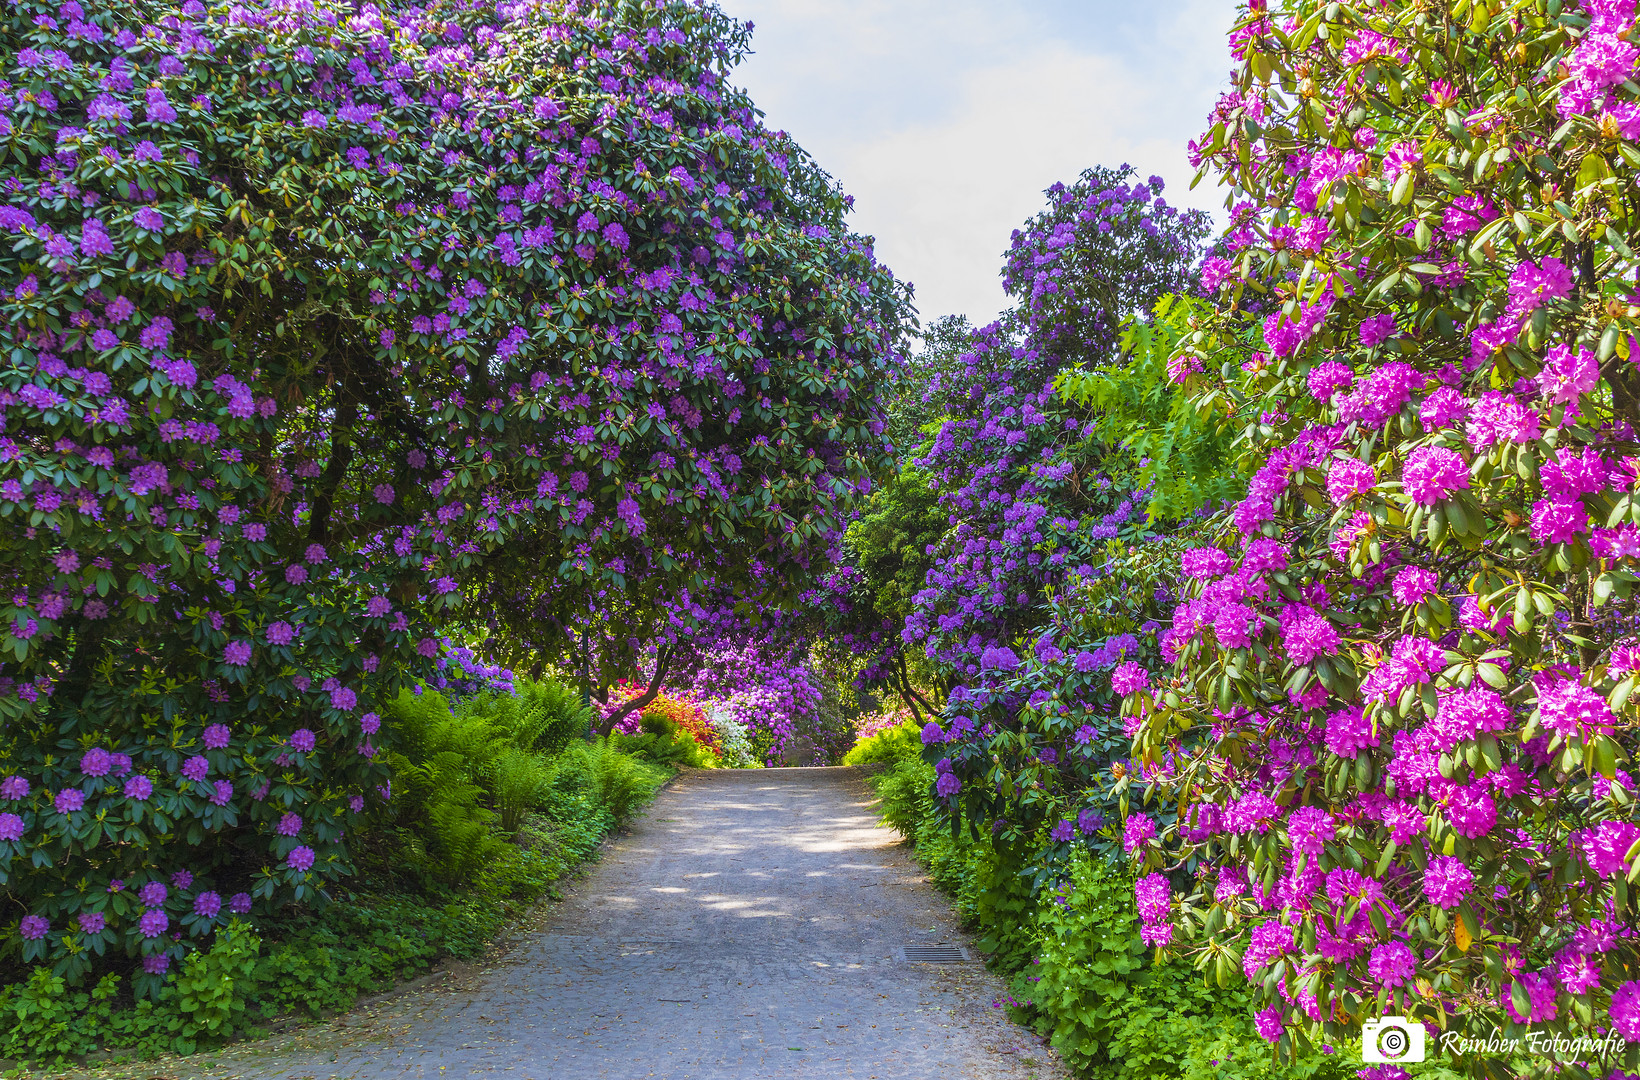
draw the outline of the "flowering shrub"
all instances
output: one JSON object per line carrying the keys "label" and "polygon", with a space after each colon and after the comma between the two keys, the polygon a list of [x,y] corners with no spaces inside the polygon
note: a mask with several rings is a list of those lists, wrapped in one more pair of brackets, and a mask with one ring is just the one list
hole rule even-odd
{"label": "flowering shrub", "polygon": [[1081,577],[1051,602],[1031,648],[1022,656],[1003,646],[987,649],[980,678],[954,688],[940,721],[927,723],[921,735],[926,758],[935,764],[934,793],[938,809],[986,829],[998,848],[1017,854],[1040,885],[1076,851],[1089,852],[1114,864],[1136,843],[1133,833],[1123,834],[1116,778],[1124,775],[1132,726],[1118,719],[1119,686],[1139,657],[1151,660],[1156,655],[1155,620],[1171,597],[1166,585],[1172,575],[1166,552],[1180,550],[1181,541],[1159,541],[1110,556],[1104,566]]}
{"label": "flowering shrub", "polygon": [[230,916],[307,898],[351,868],[345,838],[391,791],[377,748],[380,703],[435,672],[440,630],[471,592],[506,616],[522,579],[552,600],[533,634],[626,597],[671,596],[708,573],[732,585],[758,560],[796,582],[884,453],[869,388],[886,369],[905,294],[842,224],[843,198],[793,144],[761,128],[748,99],[722,80],[746,46],[746,28],[695,4],[364,6],[276,1],[124,5],[23,2],[1,13],[0,299],[0,568],[9,602],[0,611],[0,948],[76,980],[102,955],[141,958],[137,990],[151,994],[176,957]]}
{"label": "flowering shrub", "polygon": [[752,768],[761,767],[747,727],[736,719],[719,703],[708,702],[703,709],[709,725],[719,740],[719,753],[725,765],[732,768]]}
{"label": "flowering shrub", "polygon": [[842,759],[841,764],[850,766],[886,762],[892,765],[905,760],[920,761],[922,754],[921,729],[915,721],[908,718],[894,725],[870,725],[870,734],[862,734],[856,743]]}
{"label": "flowering shrub", "polygon": [[[895,650],[915,646],[932,662],[944,687],[979,677],[985,650],[1005,646],[1040,622],[1038,604],[1073,572],[1099,563],[1107,540],[1132,537],[1145,524],[1145,501],[1107,467],[1112,444],[1098,437],[1097,418],[1070,394],[1057,394],[1054,383],[1066,366],[1110,360],[1121,318],[1150,308],[1166,293],[1180,289],[1207,224],[1201,213],[1182,213],[1160,201],[1161,179],[1127,185],[1132,170],[1089,169],[1075,184],[1049,188],[1049,207],[1015,234],[1003,281],[1018,305],[1003,321],[974,333],[957,365],[931,382],[926,396],[943,404],[946,420],[912,460],[946,519],[927,539],[931,564],[897,640],[883,642],[884,655],[871,674],[886,683]],[[846,581],[848,588],[869,593],[880,585]]]}
{"label": "flowering shrub", "polygon": [[896,728],[914,721],[908,709],[903,708],[889,708],[865,715],[856,720],[855,727],[857,742],[862,742],[882,732]]}
{"label": "flowering shrub", "polygon": [[[644,718],[652,714],[665,718],[695,741],[701,747],[718,753],[721,749],[720,737],[709,721],[706,713],[700,704],[674,692],[663,690],[638,713],[629,713],[614,729],[626,735],[637,734]],[[609,702],[600,704],[596,707],[607,715],[626,700],[639,694],[642,688],[622,681],[611,692]]]}
{"label": "flowering shrub", "polygon": [[[1639,166],[1633,0],[1472,2],[1435,17],[1426,3],[1250,5],[1232,36],[1239,67],[1195,152],[1235,187],[1226,249],[1206,264],[1204,285],[1218,293],[1218,315],[1196,341],[1181,343],[1187,368],[1203,343],[1256,332],[1263,349],[1240,369],[1202,365],[1193,397],[1201,410],[1219,410],[1240,427],[1252,481],[1212,543],[1180,561],[1189,580],[1161,642],[1170,668],[1123,677],[1136,752],[1156,771],[1133,791],[1131,830],[1147,942],[1186,953],[1225,986],[1249,978],[1257,992],[1258,1031],[1293,1052],[1385,1012],[1408,1013],[1438,1030],[1640,1035],[1633,879],[1640,875],[1631,759],[1640,718],[1632,598],[1640,522],[1633,171]],[[1568,1076],[1634,1067],[1640,1048],[1564,1068]],[[1177,819],[1133,831],[1132,820],[1177,806]]]}
{"label": "flowering shrub", "polygon": [[718,714],[745,728],[758,759],[765,765],[778,765],[790,742],[797,737],[806,738],[817,747],[818,764],[825,764],[832,749],[839,758],[847,747],[837,749],[831,745],[837,741],[826,729],[825,693],[821,678],[802,657],[773,642],[753,639],[738,643],[727,641],[705,653],[690,690],[697,699],[709,699],[716,704]]}
{"label": "flowering shrub", "polygon": [[483,693],[513,694],[515,690],[515,677],[512,671],[497,665],[484,663],[472,650],[463,646],[454,646],[446,641],[437,661],[437,671],[429,681],[430,686],[452,701]]}

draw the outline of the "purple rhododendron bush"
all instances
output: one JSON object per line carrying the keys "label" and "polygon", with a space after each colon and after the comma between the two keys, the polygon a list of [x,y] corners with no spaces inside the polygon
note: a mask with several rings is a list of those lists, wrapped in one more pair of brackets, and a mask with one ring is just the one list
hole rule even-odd
{"label": "purple rhododendron bush", "polygon": [[[826,581],[836,595],[833,633],[873,656],[865,681],[896,690],[915,709],[902,653],[913,649],[941,692],[980,677],[982,654],[1039,625],[1046,594],[1103,559],[1107,543],[1143,530],[1146,500],[1127,460],[1112,453],[1119,438],[1101,430],[1097,415],[1086,403],[1056,387],[1061,376],[1084,363],[1106,363],[1116,350],[1123,319],[1186,287],[1208,225],[1206,215],[1166,205],[1160,177],[1134,182],[1132,167],[1088,169],[1075,183],[1048,189],[1048,207],[1013,235],[1002,278],[1015,306],[999,321],[963,337],[943,368],[915,373],[925,380],[921,403],[939,416],[895,483],[875,498],[847,536],[850,560]],[[915,587],[884,591],[882,578],[896,572],[882,549],[924,541],[927,565]],[[894,535],[907,517],[905,504],[918,497],[932,501],[927,532],[910,542]]]}
{"label": "purple rhododendron bush", "polygon": [[712,8],[684,2],[347,4],[320,1],[96,4],[10,3],[0,20],[0,578],[0,950],[76,981],[95,965],[139,963],[138,988],[153,993],[175,961],[232,916],[321,900],[355,865],[349,843],[391,797],[382,709],[417,682],[440,684],[440,634],[478,600],[493,607],[535,581],[534,649],[564,647],[581,612],[639,610],[709,586],[748,589],[760,564],[793,589],[823,555],[887,453],[871,387],[889,371],[906,295],[842,221],[846,200],[794,144],[768,131],[725,75],[746,48],[746,29]]}
{"label": "purple rhododendron bush", "polygon": [[1233,416],[1251,483],[1210,544],[1183,553],[1184,587],[1161,639],[1162,665],[1116,670],[1147,777],[1127,780],[1145,940],[1190,960],[1221,985],[1252,981],[1259,1032],[1285,1052],[1350,1037],[1380,1013],[1406,1013],[1438,1033],[1547,1032],[1612,1041],[1561,1055],[1564,1075],[1605,1075],[1640,1065],[1640,939],[1635,926],[1640,854],[1632,756],[1640,746],[1640,647],[1633,598],[1640,544],[1640,305],[1634,227],[1640,110],[1634,0],[1343,4],[1254,0],[1234,31],[1235,81],[1193,152],[1233,191],[1233,225],[1202,282],[1218,299],[1204,337],[1256,334],[1258,352],[1238,369],[1203,363],[1191,340],[1180,344],[1175,369],[1199,406]]}

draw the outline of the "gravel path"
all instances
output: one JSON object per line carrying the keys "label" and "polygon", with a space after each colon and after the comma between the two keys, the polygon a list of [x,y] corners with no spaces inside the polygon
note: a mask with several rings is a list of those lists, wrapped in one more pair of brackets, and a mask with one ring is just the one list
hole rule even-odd
{"label": "gravel path", "polygon": [[440,981],[285,1038],[146,1069],[144,1076],[240,1078],[448,1078],[490,1076],[534,1080],[869,1078],[1055,1078],[1064,1075],[1037,1038],[1008,1022],[991,1003],[1003,987],[978,964],[908,964],[899,952],[905,944],[966,943],[945,900],[935,892],[895,833],[876,824],[871,794],[858,769],[686,770],[559,904],[550,905],[499,961],[454,972]]}

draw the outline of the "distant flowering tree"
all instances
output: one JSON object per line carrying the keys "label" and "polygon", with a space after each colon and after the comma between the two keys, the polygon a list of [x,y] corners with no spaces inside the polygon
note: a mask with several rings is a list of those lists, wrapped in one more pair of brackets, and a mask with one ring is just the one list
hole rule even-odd
{"label": "distant flowering tree", "polygon": [[469,598],[509,604],[522,576],[553,583],[554,614],[576,616],[646,580],[662,593],[704,575],[739,584],[756,558],[783,572],[822,552],[884,452],[870,387],[887,372],[904,293],[841,224],[841,196],[796,147],[761,127],[748,99],[722,80],[746,46],[746,28],[694,3],[386,5],[268,2],[98,5],[25,1],[0,14],[0,231],[0,577],[0,948],[77,978],[102,953],[140,956],[148,992],[180,953],[230,914],[313,897],[349,868],[345,839],[367,806],[389,798],[377,704],[437,672],[441,629]]}
{"label": "distant flowering tree", "polygon": [[[1075,183],[1048,189],[1048,208],[1014,234],[1002,277],[1017,305],[999,322],[974,332],[953,360],[943,359],[926,383],[924,407],[944,421],[910,459],[920,481],[935,498],[947,525],[927,541],[925,577],[897,640],[879,637],[881,584],[859,574],[835,579],[862,624],[849,628],[858,641],[877,644],[871,675],[892,685],[900,677],[898,650],[916,649],[932,662],[945,689],[976,678],[985,649],[1006,644],[1041,621],[1046,590],[1066,580],[1071,571],[1099,562],[1107,540],[1135,533],[1146,521],[1144,496],[1134,496],[1105,461],[1114,445],[1099,438],[1096,413],[1055,386],[1061,372],[1077,364],[1113,362],[1120,324],[1127,316],[1148,314],[1164,294],[1185,290],[1209,224],[1204,213],[1180,211],[1160,199],[1161,179],[1129,184],[1133,170],[1087,169]],[[914,504],[911,494],[890,490],[889,496]],[[906,559],[881,561],[891,572]]]}
{"label": "distant flowering tree", "polygon": [[[597,707],[602,719],[601,730],[633,731],[651,702],[670,695],[694,701],[750,738],[749,747],[761,764],[778,765],[792,746],[805,739],[815,752],[815,764],[834,764],[853,745],[856,735],[841,713],[835,685],[815,655],[815,636],[823,630],[823,621],[803,605],[789,611],[748,611],[746,604],[719,593],[714,602],[695,607],[686,626],[680,621],[670,629],[666,644],[652,643],[652,652],[640,658],[631,681],[623,680]],[[826,595],[814,590],[807,597],[813,603],[824,602]]]}
{"label": "distant flowering tree", "polygon": [[1046,359],[1079,362],[1107,359],[1115,347],[1122,322],[1131,315],[1147,315],[1160,297],[1185,292],[1211,222],[1206,212],[1169,206],[1162,197],[1163,179],[1153,176],[1143,183],[1127,183],[1136,171],[1125,165],[1118,169],[1095,165],[1070,184],[1055,184],[1046,191],[1049,206],[1013,233],[1002,276],[1006,292],[1016,301],[1026,336]]}
{"label": "distant flowering tree", "polygon": [[1349,1035],[1381,1012],[1408,1013],[1438,1031],[1620,1035],[1629,1049],[1560,1064],[1565,1076],[1602,1075],[1640,1063],[1640,963],[1633,882],[1640,877],[1632,756],[1640,746],[1634,559],[1640,556],[1635,185],[1640,130],[1634,0],[1342,4],[1254,0],[1232,34],[1237,77],[1194,152],[1236,191],[1227,243],[1205,266],[1203,284],[1220,298],[1213,334],[1260,333],[1263,350],[1240,369],[1203,364],[1191,341],[1180,343],[1177,365],[1196,368],[1195,405],[1236,417],[1251,476],[1247,497],[1222,518],[1218,544],[1184,553],[1185,588],[1162,644],[1167,669],[1122,685],[1148,781],[1131,789],[1131,808],[1176,806],[1178,819],[1136,845],[1146,940],[1188,954],[1221,985],[1245,977],[1262,990],[1258,1030],[1287,1051]]}

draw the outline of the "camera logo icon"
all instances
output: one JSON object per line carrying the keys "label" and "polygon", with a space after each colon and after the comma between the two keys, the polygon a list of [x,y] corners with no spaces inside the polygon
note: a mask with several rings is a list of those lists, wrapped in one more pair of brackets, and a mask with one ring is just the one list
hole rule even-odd
{"label": "camera logo icon", "polygon": [[1411,1063],[1425,1061],[1426,1030],[1423,1024],[1403,1016],[1388,1015],[1367,1021],[1363,1025],[1362,1061],[1369,1063]]}

